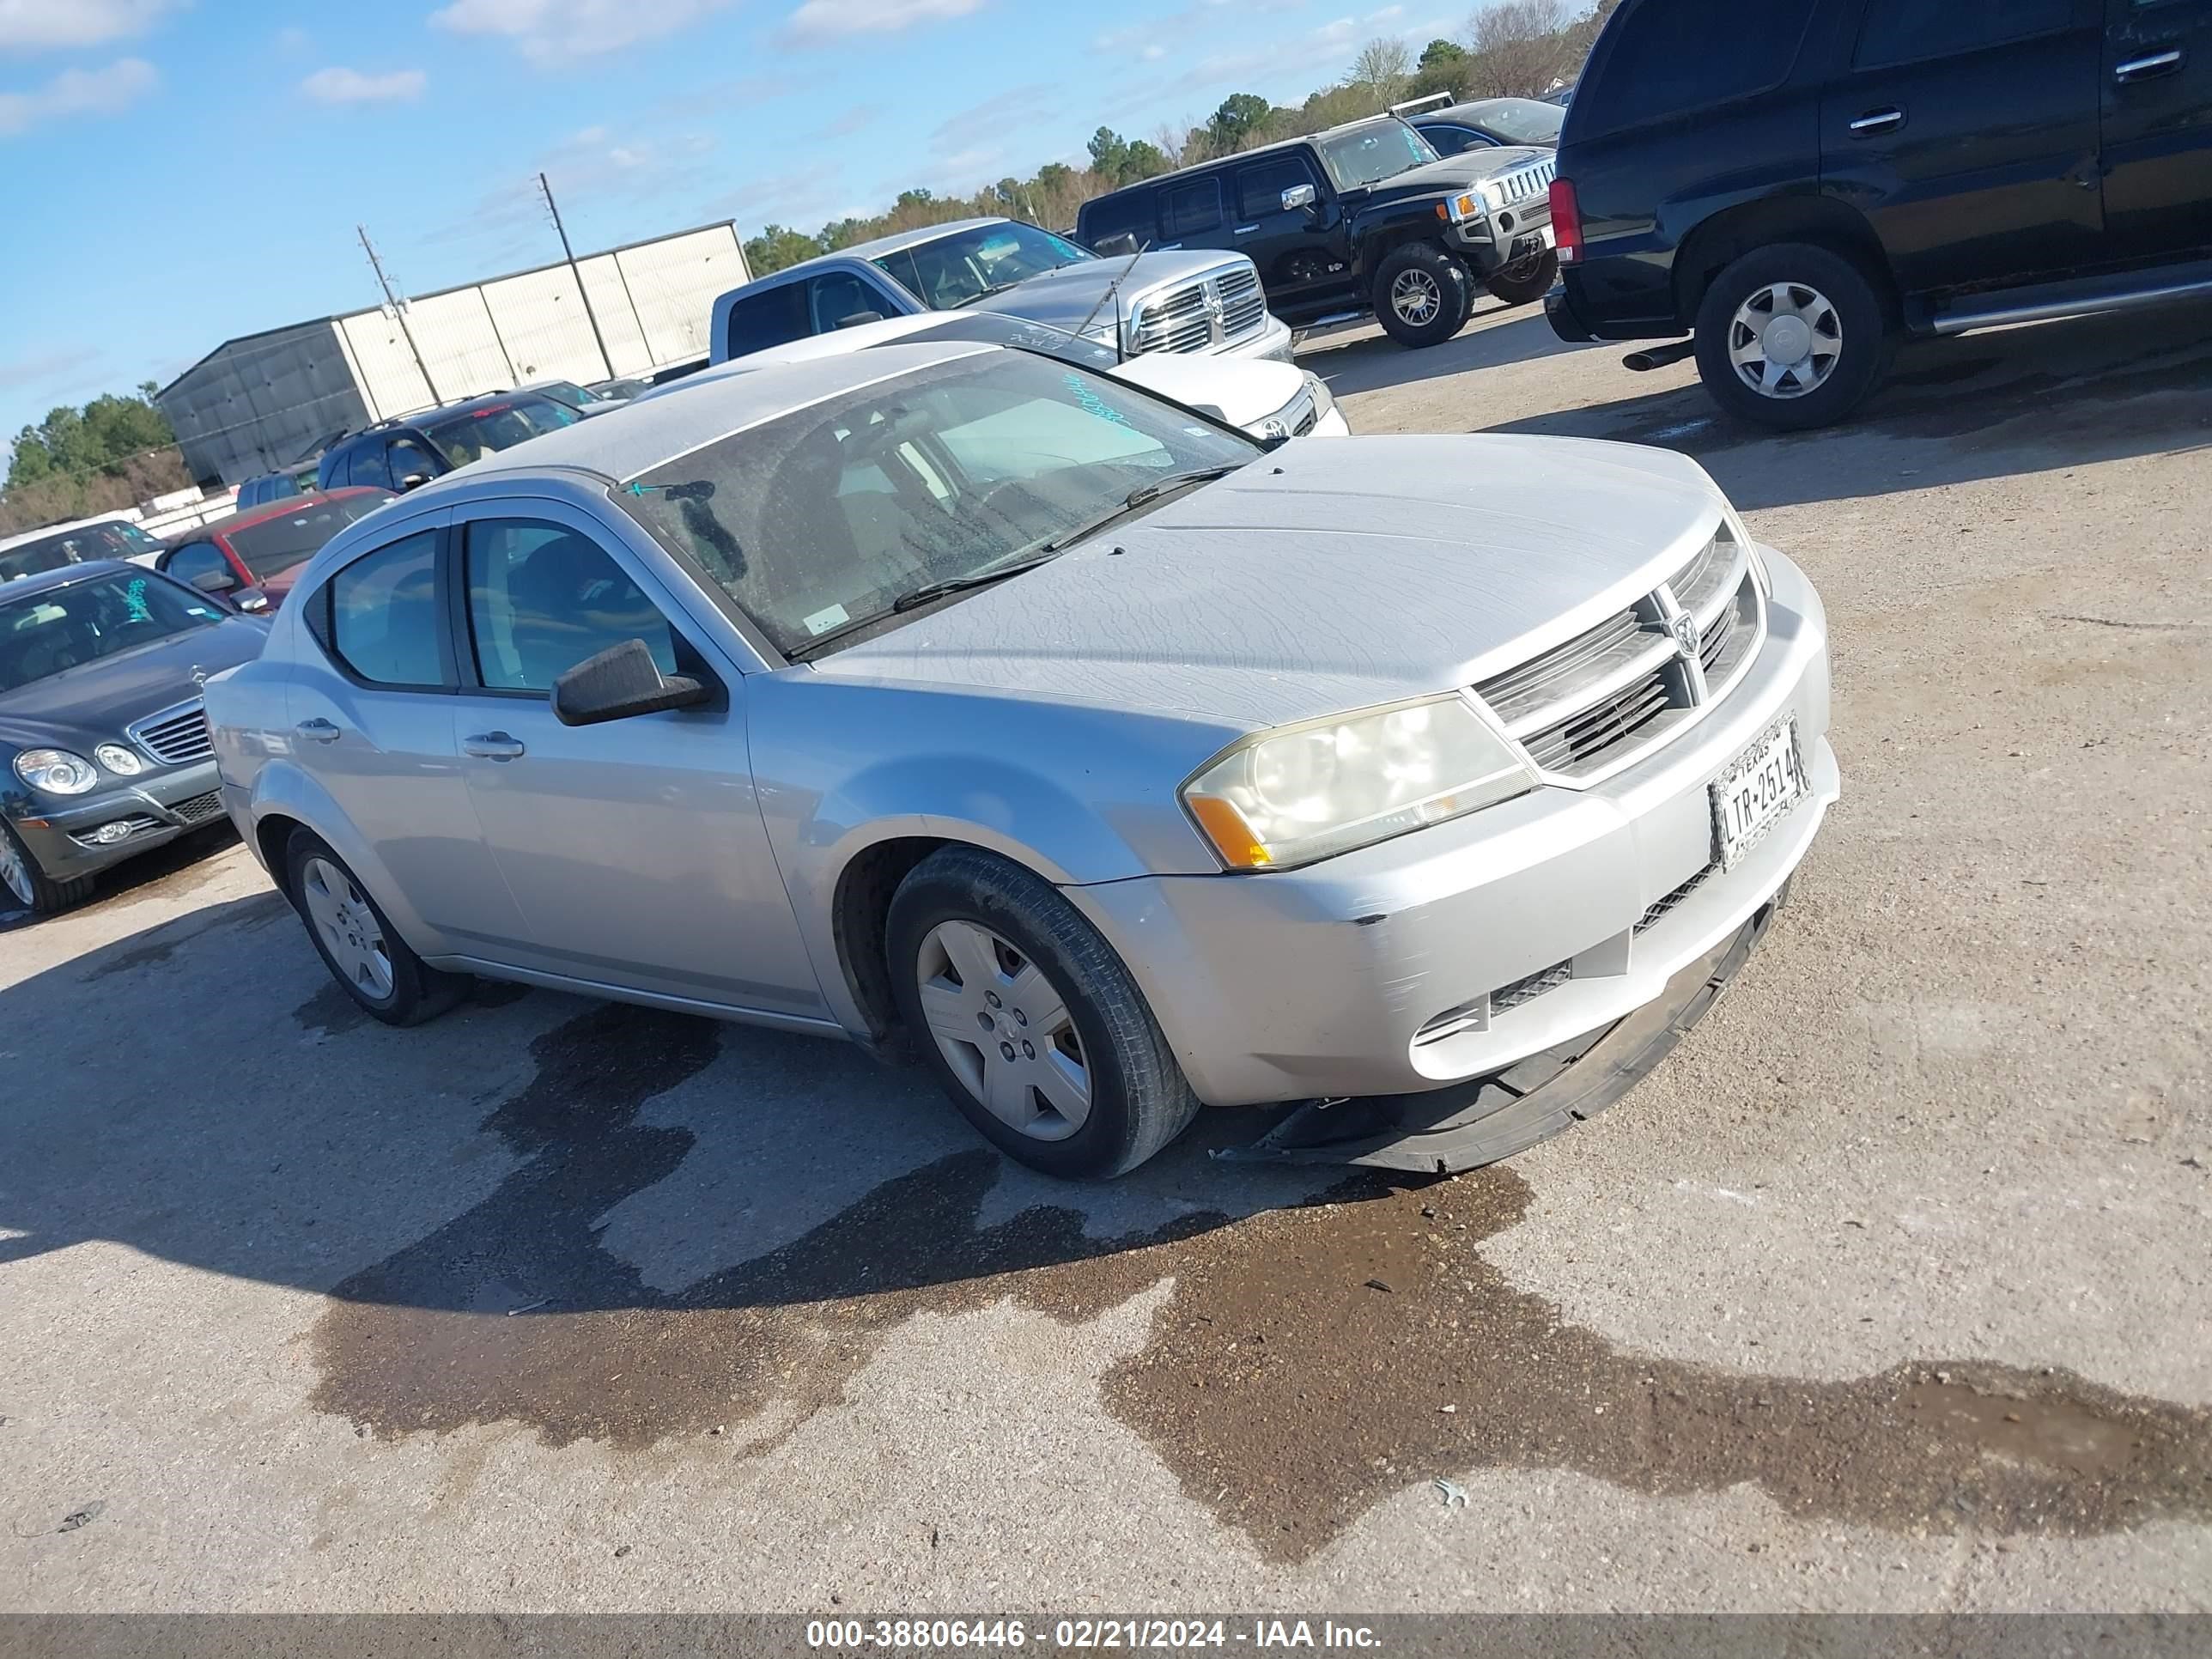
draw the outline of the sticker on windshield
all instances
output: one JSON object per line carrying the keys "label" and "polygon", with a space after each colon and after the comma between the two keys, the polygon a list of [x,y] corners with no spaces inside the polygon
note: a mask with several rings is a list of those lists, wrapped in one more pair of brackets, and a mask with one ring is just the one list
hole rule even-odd
{"label": "sticker on windshield", "polygon": [[1069,372],[1064,375],[1064,382],[1086,412],[1103,419],[1134,428],[1125,416],[1105,403],[1092,386],[1079,374]]}
{"label": "sticker on windshield", "polygon": [[186,606],[187,615],[214,619],[215,613],[196,605]]}
{"label": "sticker on windshield", "polygon": [[849,619],[846,608],[840,603],[803,618],[803,624],[812,635],[819,635],[846,623]]}
{"label": "sticker on windshield", "polygon": [[130,621],[133,623],[150,622],[154,618],[145,597],[147,584],[143,578],[131,580],[125,588],[126,603],[130,611]]}

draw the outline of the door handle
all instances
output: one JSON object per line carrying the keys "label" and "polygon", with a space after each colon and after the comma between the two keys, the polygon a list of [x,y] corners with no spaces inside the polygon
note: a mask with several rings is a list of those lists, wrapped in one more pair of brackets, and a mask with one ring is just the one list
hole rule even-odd
{"label": "door handle", "polygon": [[1257,234],[1261,228],[1257,223],[1236,227],[1234,234],[1240,236]]}
{"label": "door handle", "polygon": [[2125,62],[2115,66],[2114,76],[2115,82],[2123,84],[2159,76],[2180,67],[2185,55],[2179,49],[2172,49]]}
{"label": "door handle", "polygon": [[1905,124],[1905,115],[1901,108],[1892,106],[1868,112],[1850,123],[1850,130],[1854,135],[1869,136],[1897,130]]}
{"label": "door handle", "polygon": [[521,757],[526,753],[526,744],[502,731],[472,736],[463,740],[464,752],[471,757],[504,762]]}
{"label": "door handle", "polygon": [[312,741],[325,744],[337,742],[342,735],[342,729],[326,719],[316,718],[297,723],[295,729],[298,734]]}

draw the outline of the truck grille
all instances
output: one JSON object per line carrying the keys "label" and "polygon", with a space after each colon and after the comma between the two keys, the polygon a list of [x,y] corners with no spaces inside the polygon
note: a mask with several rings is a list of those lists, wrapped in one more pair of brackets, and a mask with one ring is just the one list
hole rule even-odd
{"label": "truck grille", "polygon": [[1186,354],[1208,350],[1248,337],[1264,329],[1267,319],[1266,300],[1255,270],[1249,261],[1218,270],[1203,279],[1164,289],[1139,301],[1134,313],[1131,349],[1133,355],[1157,351]]}
{"label": "truck grille", "polygon": [[1556,158],[1546,157],[1500,175],[1485,184],[1484,190],[1498,207],[1511,206],[1540,196],[1548,198],[1549,189],[1557,175]]}
{"label": "truck grille", "polygon": [[211,758],[213,749],[202,702],[198,699],[171,708],[127,727],[127,735],[156,759],[168,765],[189,764]]}
{"label": "truck grille", "polygon": [[[1724,524],[1667,585],[1559,646],[1478,684],[1474,690],[1542,770],[1562,781],[1587,782],[1633,762],[1694,718],[1694,712],[1726,695],[1764,641],[1765,617],[1748,551]],[[1676,637],[1674,619],[1686,616],[1695,624],[1694,654]]]}

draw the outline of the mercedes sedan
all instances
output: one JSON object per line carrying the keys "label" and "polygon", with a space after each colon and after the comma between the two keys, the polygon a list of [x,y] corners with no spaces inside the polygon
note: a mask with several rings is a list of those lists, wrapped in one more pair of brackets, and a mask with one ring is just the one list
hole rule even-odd
{"label": "mercedes sedan", "polygon": [[1534,437],[1357,437],[1264,442],[1103,374],[988,344],[941,342],[842,355],[722,380],[539,438],[428,486],[337,537],[303,573],[259,659],[211,681],[207,696],[227,804],[350,997],[377,1019],[407,1025],[452,1006],[480,975],[917,1051],[975,1128],[1012,1158],[1068,1177],[1126,1172],[1174,1139],[1200,1107],[1277,1105],[1361,1130],[1341,1156],[1462,1168],[1587,1114],[1601,1079],[1634,1075],[1742,962],[1837,796],[1822,605],[1795,564],[1762,546],[1696,464],[1662,451]]}

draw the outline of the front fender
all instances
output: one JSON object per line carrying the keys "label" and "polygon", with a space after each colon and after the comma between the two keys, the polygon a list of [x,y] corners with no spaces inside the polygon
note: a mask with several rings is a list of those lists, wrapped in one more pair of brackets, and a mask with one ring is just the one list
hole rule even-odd
{"label": "front fender", "polygon": [[[376,903],[404,941],[422,954],[431,943],[431,931],[405,898],[404,890],[371,844],[351,828],[345,813],[313,778],[288,760],[272,760],[262,765],[251,784],[242,790],[226,781],[225,797],[242,793],[244,800],[234,805],[232,814],[256,854],[268,868],[271,863],[263,849],[261,830],[270,818],[279,817],[298,823],[324,840],[375,897]],[[279,866],[269,871],[281,891],[285,888],[288,873]]]}

